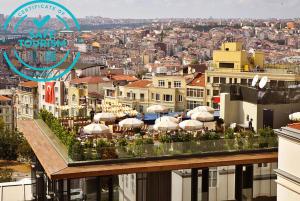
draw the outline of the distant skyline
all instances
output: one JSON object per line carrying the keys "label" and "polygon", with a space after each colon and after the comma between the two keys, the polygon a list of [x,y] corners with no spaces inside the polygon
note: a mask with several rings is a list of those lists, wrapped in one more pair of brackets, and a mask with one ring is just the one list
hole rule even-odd
{"label": "distant skyline", "polygon": [[[112,18],[126,18],[143,19],[166,18],[207,18],[211,17],[216,18],[296,18],[300,17],[300,0],[55,0],[70,9],[77,17],[98,16]],[[1,0],[0,5],[0,13],[9,14],[17,7],[23,3],[28,2],[28,0],[20,0],[16,1],[6,0]]]}

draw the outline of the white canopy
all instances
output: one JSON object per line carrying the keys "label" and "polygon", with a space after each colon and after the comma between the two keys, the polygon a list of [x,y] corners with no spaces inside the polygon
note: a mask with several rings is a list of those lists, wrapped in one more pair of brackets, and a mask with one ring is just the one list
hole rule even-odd
{"label": "white canopy", "polygon": [[104,121],[113,121],[117,118],[115,114],[111,113],[98,113],[94,116],[94,120],[95,122]]}
{"label": "white canopy", "polygon": [[157,124],[161,122],[170,122],[179,123],[179,120],[177,118],[169,116],[164,116],[162,117],[161,117],[155,120],[155,124]]}
{"label": "white canopy", "polygon": [[187,120],[182,122],[178,125],[183,129],[189,131],[193,131],[201,129],[203,126],[202,122],[195,120]]}
{"label": "white canopy", "polygon": [[289,115],[289,119],[292,121],[300,121],[300,112],[297,112]]}
{"label": "white canopy", "polygon": [[173,131],[178,129],[179,128],[177,123],[173,122],[169,121],[171,122],[166,122],[166,121],[164,122],[160,122],[154,125],[154,129],[160,131]]}
{"label": "white canopy", "polygon": [[188,116],[192,116],[192,114],[202,112],[208,112],[212,114],[214,113],[215,109],[212,108],[208,106],[200,106],[198,107],[197,107],[187,113]]}
{"label": "white canopy", "polygon": [[138,119],[134,118],[127,118],[129,119],[125,119],[120,122],[119,121],[119,126],[125,128],[139,128],[143,126],[144,124],[144,122]]}
{"label": "white canopy", "polygon": [[84,133],[88,134],[92,134],[97,135],[106,134],[110,132],[110,129],[106,126],[102,124],[95,123],[91,123],[93,124],[90,124],[84,127]]}
{"label": "white canopy", "polygon": [[165,107],[167,106],[159,105],[153,105],[147,108],[147,112],[152,113],[164,113],[168,112],[169,108]]}
{"label": "white canopy", "polygon": [[194,113],[191,115],[191,119],[193,120],[197,120],[202,122],[206,122],[213,121],[214,119],[214,115],[208,112],[196,112],[198,113]]}

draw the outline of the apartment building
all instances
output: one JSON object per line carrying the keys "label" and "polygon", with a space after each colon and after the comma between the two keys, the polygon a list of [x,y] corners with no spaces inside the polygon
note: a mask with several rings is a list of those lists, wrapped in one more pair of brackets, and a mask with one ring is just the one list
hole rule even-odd
{"label": "apartment building", "polygon": [[106,77],[97,77],[89,76],[91,77],[78,78],[71,80],[70,83],[68,97],[69,116],[75,116],[79,115],[86,116],[93,109],[95,112],[97,109],[97,105],[100,104],[104,96],[104,87],[106,87],[111,86],[111,82],[112,83],[110,79]]}
{"label": "apartment building", "polygon": [[19,87],[16,93],[16,104],[17,114],[17,118],[32,119],[37,118],[38,114],[38,83],[36,82],[30,81],[26,81],[28,82],[23,82],[19,84]]}
{"label": "apartment building", "polygon": [[13,107],[13,99],[9,97],[0,95],[0,118],[2,118],[5,124],[6,128],[6,129],[10,130],[14,130],[16,121]]}
{"label": "apartment building", "polygon": [[279,137],[279,148],[278,169],[274,171],[276,171],[277,177],[277,201],[289,201],[300,200],[300,180],[299,163],[295,162],[295,154],[299,153],[300,149],[299,143],[300,139],[300,123],[295,123],[282,128],[275,131]]}
{"label": "apartment building", "polygon": [[268,86],[281,87],[291,85],[297,85],[300,80],[300,77],[297,73],[297,69],[281,68],[264,68],[264,53],[259,52],[255,52],[249,53],[242,49],[241,43],[224,43],[221,48],[221,50],[214,51],[212,64],[205,74],[206,78],[206,105],[211,106],[217,109],[220,107],[220,84],[229,84],[250,85],[255,75],[258,75],[260,79],[266,76],[268,79]]}
{"label": "apartment building", "polygon": [[199,106],[203,106],[207,104],[205,102],[206,98],[206,94],[205,91],[206,86],[205,81],[205,74],[198,73],[195,77],[191,82],[187,84],[186,95],[186,103],[187,107],[186,108],[187,110],[191,110]]}

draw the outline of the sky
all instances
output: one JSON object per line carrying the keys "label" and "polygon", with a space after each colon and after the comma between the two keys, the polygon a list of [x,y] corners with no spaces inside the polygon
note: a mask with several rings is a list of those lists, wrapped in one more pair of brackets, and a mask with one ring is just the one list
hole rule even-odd
{"label": "sky", "polygon": [[[210,17],[217,18],[296,18],[300,17],[300,0],[54,0],[65,6],[73,12],[76,17],[95,16],[114,18],[133,18],[137,19],[172,18],[206,18]],[[8,14],[12,12],[15,8],[23,3],[30,1],[28,0],[0,0],[0,13]]]}

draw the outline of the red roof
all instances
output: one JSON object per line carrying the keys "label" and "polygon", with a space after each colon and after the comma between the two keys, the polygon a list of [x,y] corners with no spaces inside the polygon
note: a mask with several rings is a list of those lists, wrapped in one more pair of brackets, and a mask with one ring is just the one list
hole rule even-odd
{"label": "red roof", "polygon": [[22,82],[18,85],[24,87],[33,88],[38,87],[38,83],[33,81],[29,81],[25,82]]}
{"label": "red roof", "polygon": [[97,77],[99,76],[95,77],[91,76],[90,77],[78,78],[71,80],[71,84],[94,84],[107,82],[111,81],[108,78],[104,77]]}
{"label": "red roof", "polygon": [[111,75],[111,79],[113,80],[120,81],[126,81],[131,82],[136,81],[139,79],[134,76],[128,75]]}
{"label": "red roof", "polygon": [[188,85],[190,86],[194,86],[205,87],[205,74],[203,74],[199,73]]}
{"label": "red roof", "polygon": [[152,81],[148,80],[139,80],[128,84],[127,87],[142,88],[148,88],[151,83],[152,85]]}
{"label": "red roof", "polygon": [[0,94],[0,101],[10,101],[11,99],[5,96],[1,96]]}

